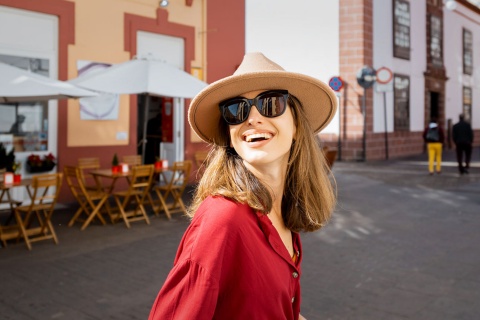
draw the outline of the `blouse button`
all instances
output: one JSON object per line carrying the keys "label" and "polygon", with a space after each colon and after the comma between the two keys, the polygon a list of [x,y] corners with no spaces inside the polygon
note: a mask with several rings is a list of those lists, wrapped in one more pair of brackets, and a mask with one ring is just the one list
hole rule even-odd
{"label": "blouse button", "polygon": [[292,276],[293,274],[293,278],[298,278],[298,273],[297,272],[293,272]]}
{"label": "blouse button", "polygon": [[292,301],[291,299],[292,303],[294,303],[295,299],[295,297],[292,297]]}

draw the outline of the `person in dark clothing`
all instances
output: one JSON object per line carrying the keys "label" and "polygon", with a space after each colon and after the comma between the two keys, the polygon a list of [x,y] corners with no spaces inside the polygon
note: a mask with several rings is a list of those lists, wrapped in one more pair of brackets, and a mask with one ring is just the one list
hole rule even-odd
{"label": "person in dark clothing", "polygon": [[18,115],[17,118],[16,122],[11,126],[9,133],[12,133],[16,135],[24,135],[25,133],[23,129],[23,124],[25,121],[26,117],[23,115]]}
{"label": "person in dark clothing", "polygon": [[[470,124],[464,120],[464,116],[462,113],[459,117],[459,122],[454,125],[452,131],[452,137],[454,142],[456,146],[456,152],[458,167],[460,174],[468,174],[468,173],[472,151],[473,136],[473,132]],[[463,156],[465,153],[465,166],[463,166]]]}

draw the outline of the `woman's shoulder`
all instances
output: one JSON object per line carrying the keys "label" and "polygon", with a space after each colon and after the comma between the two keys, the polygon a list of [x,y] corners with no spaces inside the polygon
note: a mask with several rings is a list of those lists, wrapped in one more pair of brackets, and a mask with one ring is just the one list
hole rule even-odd
{"label": "woman's shoulder", "polygon": [[231,248],[236,243],[240,242],[242,238],[242,234],[248,230],[252,230],[256,224],[256,216],[252,209],[248,206],[220,196],[213,196],[205,199],[197,210],[182,240],[181,249],[182,255],[184,259],[188,257],[196,261],[203,261],[207,258],[204,256],[207,251],[221,252],[228,242]]}
{"label": "woman's shoulder", "polygon": [[202,202],[194,216],[192,223],[198,223],[210,225],[213,227],[230,228],[235,228],[235,226],[256,218],[255,212],[246,204],[237,202],[231,199],[226,198],[222,196],[209,196]]}

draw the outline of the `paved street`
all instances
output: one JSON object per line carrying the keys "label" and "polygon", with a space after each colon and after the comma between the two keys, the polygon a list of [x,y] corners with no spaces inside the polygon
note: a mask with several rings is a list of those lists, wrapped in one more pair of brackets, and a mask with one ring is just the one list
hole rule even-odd
{"label": "paved street", "polygon": [[[330,224],[319,232],[301,235],[304,245],[304,259],[302,281],[303,295],[302,312],[307,319],[387,319],[391,320],[410,319],[432,320],[445,319],[478,319],[480,312],[480,231],[480,156],[477,148],[474,154],[474,163],[469,175],[459,176],[451,152],[446,154],[441,175],[428,176],[424,155],[400,161],[382,161],[365,163],[335,162],[333,170],[338,188],[338,207]],[[55,225],[60,241],[59,246],[47,241],[34,243],[32,252],[28,252],[23,243],[11,243],[8,248],[0,249],[0,319],[146,319],[152,303],[172,264],[177,245],[189,221],[179,216],[168,222],[164,216],[152,217],[150,227],[141,222],[133,224],[129,231],[123,224],[102,226],[92,225],[82,232],[78,225],[69,229],[66,224],[72,214],[72,209],[62,209],[55,215]]]}

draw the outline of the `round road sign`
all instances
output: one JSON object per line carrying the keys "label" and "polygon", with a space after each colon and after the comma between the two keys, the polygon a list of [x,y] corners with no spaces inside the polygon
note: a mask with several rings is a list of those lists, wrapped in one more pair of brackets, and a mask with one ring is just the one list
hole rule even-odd
{"label": "round road sign", "polygon": [[374,83],[375,81],[375,77],[376,73],[375,69],[372,68],[368,66],[365,66],[357,72],[357,81],[360,86],[366,89],[370,88]]}
{"label": "round road sign", "polygon": [[393,77],[393,73],[392,72],[389,68],[385,67],[380,67],[382,68],[377,69],[376,76],[376,81],[380,84],[387,84],[391,81]]}
{"label": "round road sign", "polygon": [[329,85],[333,90],[337,92],[341,90],[343,88],[344,84],[342,79],[338,76],[333,76],[329,81]]}

